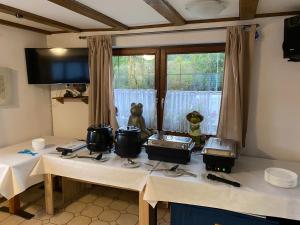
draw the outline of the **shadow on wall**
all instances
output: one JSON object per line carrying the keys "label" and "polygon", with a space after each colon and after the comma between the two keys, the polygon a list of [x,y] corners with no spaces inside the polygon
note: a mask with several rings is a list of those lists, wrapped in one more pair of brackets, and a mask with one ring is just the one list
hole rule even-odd
{"label": "shadow on wall", "polygon": [[258,104],[258,94],[260,87],[261,83],[260,81],[261,77],[259,75],[259,68],[262,66],[261,63],[262,48],[261,47],[263,40],[260,40],[264,37],[259,38],[261,39],[255,41],[254,55],[253,62],[253,69],[251,73],[250,83],[249,92],[250,90],[249,97],[249,106],[248,123],[246,141],[246,146],[242,152],[242,155],[254,156],[264,158],[271,158],[273,157],[262,150],[258,148],[258,137],[259,133],[257,132],[259,128],[257,126]]}

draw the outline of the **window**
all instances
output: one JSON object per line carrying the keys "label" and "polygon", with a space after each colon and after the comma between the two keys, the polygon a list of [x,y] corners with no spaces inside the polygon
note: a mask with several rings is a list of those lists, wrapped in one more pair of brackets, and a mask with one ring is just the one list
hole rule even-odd
{"label": "window", "polygon": [[182,132],[189,132],[189,125],[185,117],[189,112],[198,111],[204,116],[204,120],[201,124],[201,129],[203,133],[208,134],[215,135],[216,133],[218,123],[220,106],[223,77],[224,59],[224,53],[190,53],[186,54],[167,54],[167,91],[165,99],[163,126],[163,130]]}
{"label": "window", "polygon": [[144,106],[144,110],[143,114],[148,128],[153,128],[168,131],[185,133],[189,131],[189,125],[185,117],[190,112],[195,110],[200,112],[204,117],[201,127],[203,133],[215,135],[218,123],[221,98],[224,68],[224,44],[182,46],[161,48],[115,49],[114,52],[113,63],[115,79],[115,99],[118,110],[118,121],[120,126],[126,126],[130,113],[130,106],[132,102],[141,102]]}
{"label": "window", "polygon": [[157,129],[157,114],[156,105],[157,93],[155,85],[156,67],[156,51],[144,51],[132,49],[133,50],[128,49],[126,50],[115,50],[113,58],[114,82],[114,88],[115,102],[117,109],[117,119],[120,126],[127,126],[129,115],[130,117],[130,111],[131,103],[143,103],[143,114],[147,128]]}

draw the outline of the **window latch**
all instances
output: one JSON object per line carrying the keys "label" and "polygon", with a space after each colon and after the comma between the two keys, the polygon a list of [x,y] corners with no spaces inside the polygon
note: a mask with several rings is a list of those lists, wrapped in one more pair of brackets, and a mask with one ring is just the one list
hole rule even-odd
{"label": "window latch", "polygon": [[161,109],[163,109],[164,105],[164,98],[162,98],[161,101]]}

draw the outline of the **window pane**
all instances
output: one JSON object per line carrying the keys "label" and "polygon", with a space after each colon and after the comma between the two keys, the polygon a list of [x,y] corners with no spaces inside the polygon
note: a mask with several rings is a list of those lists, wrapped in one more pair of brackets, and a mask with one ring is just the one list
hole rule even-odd
{"label": "window pane", "polygon": [[143,115],[147,128],[157,128],[156,98],[155,81],[155,55],[146,55],[142,56],[138,55],[132,56],[114,56],[113,59],[114,79],[115,91],[114,89],[116,107],[118,108],[118,114],[117,118],[118,120],[119,126],[127,126],[128,120],[130,115],[130,111],[131,103],[142,103],[144,107],[143,108]]}
{"label": "window pane", "polygon": [[115,88],[120,89],[155,89],[155,55],[146,55],[142,56],[138,55],[133,56],[113,56],[113,65],[115,81],[114,82]]}
{"label": "window pane", "polygon": [[209,134],[216,134],[217,127],[218,123],[222,89],[224,68],[224,53],[201,53],[197,54],[169,54],[167,58],[167,91],[164,110],[163,130],[182,132],[189,132],[189,124],[185,116],[190,112],[195,110],[200,112],[204,116],[204,120],[201,124],[202,133]]}

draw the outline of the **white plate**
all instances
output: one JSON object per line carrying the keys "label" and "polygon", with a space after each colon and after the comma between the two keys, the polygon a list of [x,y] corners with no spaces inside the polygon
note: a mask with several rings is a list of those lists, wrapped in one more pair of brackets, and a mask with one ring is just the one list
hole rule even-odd
{"label": "white plate", "polygon": [[298,184],[298,175],[292,171],[285,169],[273,167],[274,168],[267,168],[265,171],[264,177],[265,181],[275,186],[285,188],[293,188],[297,186]]}
{"label": "white plate", "polygon": [[126,162],[122,164],[122,167],[129,168],[135,168],[140,167],[141,164],[138,162],[132,163]]}
{"label": "white plate", "polygon": [[70,159],[75,158],[78,156],[75,154],[70,154],[66,155],[61,155],[60,157],[64,159]]}
{"label": "white plate", "polygon": [[179,169],[178,169],[174,171],[168,170],[163,171],[163,173],[165,176],[172,177],[178,177],[183,175],[184,173],[184,171]]}

